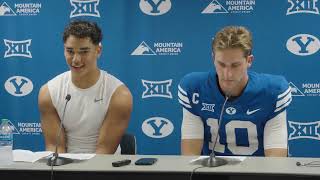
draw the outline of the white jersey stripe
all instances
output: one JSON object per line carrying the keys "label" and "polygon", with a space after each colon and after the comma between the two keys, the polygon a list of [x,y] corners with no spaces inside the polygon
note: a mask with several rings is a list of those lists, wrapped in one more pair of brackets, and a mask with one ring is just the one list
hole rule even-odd
{"label": "white jersey stripe", "polygon": [[287,102],[288,102],[291,97],[291,93],[289,93],[282,99],[277,101],[276,106],[276,108],[279,108],[280,107]]}
{"label": "white jersey stripe", "polygon": [[189,104],[185,104],[182,100],[178,99],[179,103],[188,108],[192,108],[191,107]]}
{"label": "white jersey stripe", "polygon": [[178,91],[178,95],[179,99],[180,99],[185,102],[185,103],[190,104],[190,102],[188,98],[189,97],[185,97],[187,96],[182,95],[180,91]]}
{"label": "white jersey stripe", "polygon": [[279,95],[278,94],[278,99],[280,99],[285,96],[290,92],[291,92],[291,87],[289,87],[285,92]]}
{"label": "white jersey stripe", "polygon": [[178,88],[181,93],[186,96],[187,96],[187,92],[186,92],[182,89],[180,85],[178,85]]}
{"label": "white jersey stripe", "polygon": [[283,105],[275,110],[274,112],[277,112],[288,106],[291,102],[292,100],[291,95],[290,98],[288,101],[289,102],[287,102]]}

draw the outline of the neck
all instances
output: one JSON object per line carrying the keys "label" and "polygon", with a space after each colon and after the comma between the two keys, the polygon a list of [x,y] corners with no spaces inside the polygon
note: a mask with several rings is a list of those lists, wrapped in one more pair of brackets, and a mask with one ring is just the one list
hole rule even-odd
{"label": "neck", "polygon": [[72,74],[72,82],[75,86],[79,88],[84,89],[88,88],[94,85],[98,80],[100,76],[100,71],[101,70],[97,69],[93,71],[84,75],[80,76],[81,75]]}
{"label": "neck", "polygon": [[[226,90],[222,89],[219,83],[219,81],[217,81],[218,87],[220,91],[224,96],[228,96],[230,100],[232,100],[240,96],[243,92],[248,82],[248,75],[246,75],[239,81],[238,85],[231,89]],[[218,77],[217,78],[218,80]]]}

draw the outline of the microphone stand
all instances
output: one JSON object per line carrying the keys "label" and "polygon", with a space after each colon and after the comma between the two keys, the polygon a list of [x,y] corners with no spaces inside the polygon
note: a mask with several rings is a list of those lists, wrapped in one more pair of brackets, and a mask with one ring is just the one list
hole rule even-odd
{"label": "microphone stand", "polygon": [[60,143],[60,137],[62,129],[63,119],[64,121],[65,112],[67,105],[67,104],[71,98],[71,95],[69,94],[67,94],[66,99],[65,97],[66,101],[64,108],[63,115],[60,124],[59,131],[57,135],[56,140],[55,152],[54,152],[52,157],[48,159],[47,164],[47,165],[52,167],[53,166],[58,166],[68,164],[73,162],[73,159],[63,157],[59,157],[58,152],[58,147]]}
{"label": "microphone stand", "polygon": [[217,133],[212,151],[209,157],[204,159],[201,161],[201,165],[205,167],[216,167],[224,165],[228,163],[227,160],[223,159],[224,158],[215,157],[215,155],[214,150],[218,139],[217,138],[219,135],[220,125],[222,118],[223,113],[225,108],[226,102],[227,102],[229,98],[227,95],[221,110],[219,119],[218,124],[218,128]]}

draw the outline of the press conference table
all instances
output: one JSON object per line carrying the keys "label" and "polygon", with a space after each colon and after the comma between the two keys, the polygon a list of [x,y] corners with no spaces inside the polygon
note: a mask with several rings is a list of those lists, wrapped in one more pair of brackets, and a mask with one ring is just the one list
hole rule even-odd
{"label": "press conference table", "polygon": [[[144,180],[142,179],[155,180],[160,179],[164,180],[175,179],[173,180],[186,179],[190,179],[191,172],[201,165],[191,165],[189,162],[197,157],[191,156],[145,155],[123,155],[119,156],[113,155],[97,155],[93,158],[85,161],[77,161],[71,164],[54,167],[54,180],[86,179],[90,180],[101,179],[107,180],[108,179],[135,179]],[[303,179],[320,179],[320,167],[314,167],[296,166],[297,161],[303,163],[320,160],[316,158],[275,158],[253,157],[247,157],[244,161],[235,163],[231,162],[223,166],[211,168],[201,168],[196,170],[191,179],[213,179],[217,180],[224,179],[243,179],[247,180],[254,179],[262,180],[267,179],[288,179],[292,180]],[[0,175],[1,179],[17,179],[17,178],[26,180],[30,179],[34,180],[38,180],[50,179],[50,170],[52,169],[43,162],[28,163],[22,162],[16,162],[11,165],[4,167],[0,167]],[[142,157],[154,157],[158,158],[157,163],[151,166],[140,166],[134,165],[135,160]],[[132,159],[132,164],[121,167],[112,167],[111,162],[122,159]]]}

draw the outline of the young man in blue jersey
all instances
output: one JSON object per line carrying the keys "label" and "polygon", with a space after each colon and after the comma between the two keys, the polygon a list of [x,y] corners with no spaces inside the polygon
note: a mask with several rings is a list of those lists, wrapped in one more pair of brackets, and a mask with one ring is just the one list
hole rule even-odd
{"label": "young man in blue jersey", "polygon": [[273,156],[287,156],[287,130],[286,109],[292,100],[290,87],[284,77],[280,76],[265,74],[261,74],[248,70],[253,61],[252,48],[252,36],[248,29],[244,27],[234,26],[228,26],[219,31],[214,38],[212,45],[214,66],[216,71],[190,73],[183,78],[178,87],[178,91],[179,101],[183,109],[183,120],[181,130],[181,149],[182,155],[209,155],[214,147],[215,155]]}

